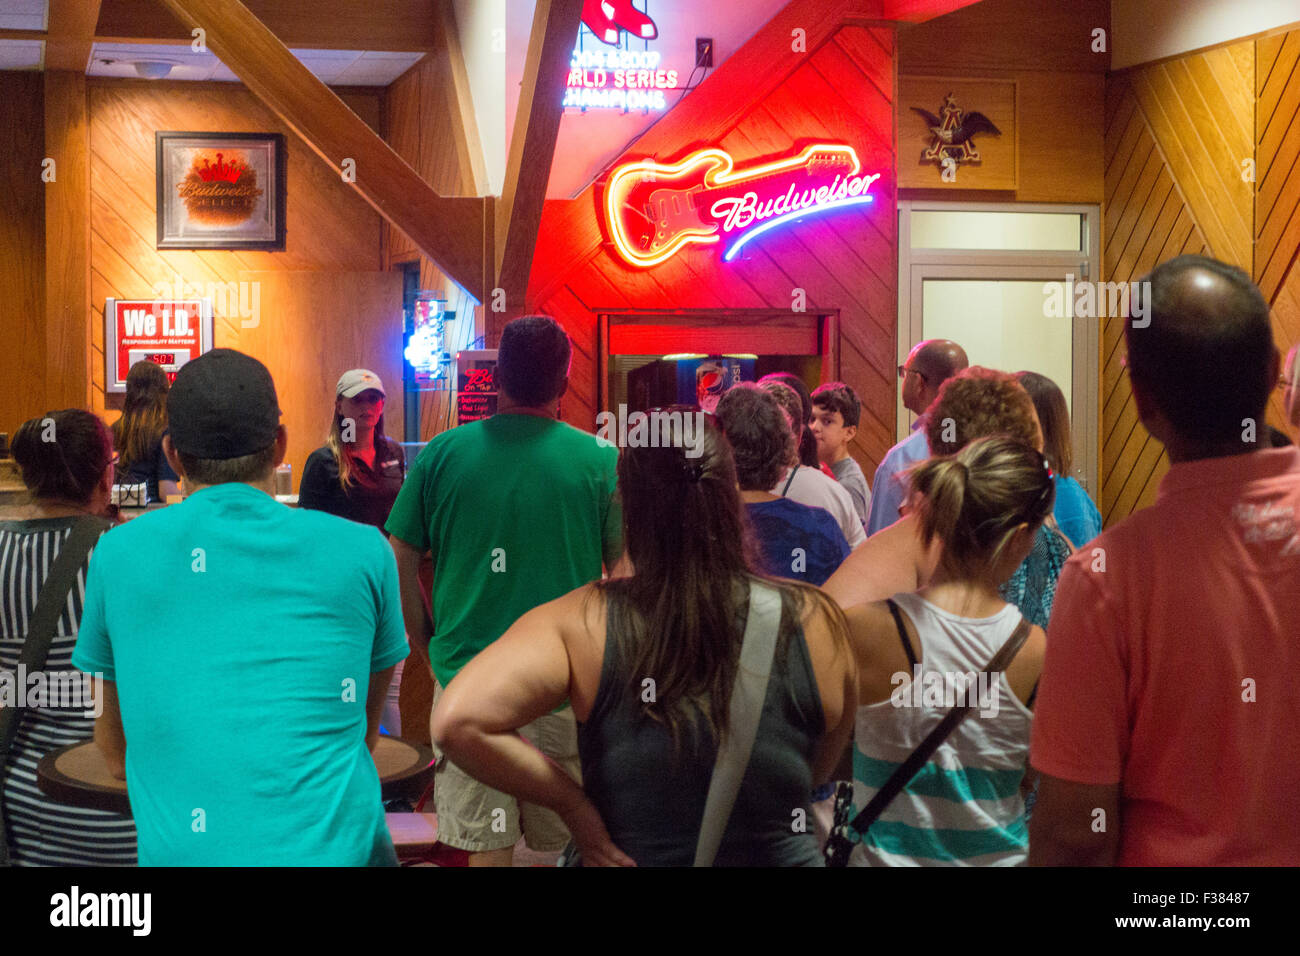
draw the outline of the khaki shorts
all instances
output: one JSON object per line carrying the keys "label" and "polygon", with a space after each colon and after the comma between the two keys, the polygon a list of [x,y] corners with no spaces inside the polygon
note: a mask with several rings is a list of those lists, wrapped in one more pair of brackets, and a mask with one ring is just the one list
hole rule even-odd
{"label": "khaki shorts", "polygon": [[[564,848],[571,836],[559,816],[548,808],[518,800],[479,782],[450,762],[443,753],[437,753],[434,788],[434,801],[437,818],[437,839],[441,843],[471,852],[484,852],[514,847],[522,835],[531,851],[554,852]],[[571,708],[566,706],[562,711],[542,717],[520,729],[520,734],[581,783],[581,770],[577,744],[576,721]],[[433,705],[435,709],[442,692],[442,685],[436,685]]]}

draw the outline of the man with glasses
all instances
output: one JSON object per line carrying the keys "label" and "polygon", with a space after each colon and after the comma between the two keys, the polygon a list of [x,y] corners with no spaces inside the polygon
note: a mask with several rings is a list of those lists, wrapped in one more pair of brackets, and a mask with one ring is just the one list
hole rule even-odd
{"label": "man with glasses", "polygon": [[933,339],[918,343],[910,352],[906,362],[898,367],[904,406],[918,416],[908,437],[891,448],[877,468],[871,491],[872,495],[866,530],[871,535],[895,522],[907,493],[905,480],[900,474],[914,463],[930,457],[925,427],[925,412],[933,402],[944,382],[969,366],[967,355],[961,346],[951,340]]}

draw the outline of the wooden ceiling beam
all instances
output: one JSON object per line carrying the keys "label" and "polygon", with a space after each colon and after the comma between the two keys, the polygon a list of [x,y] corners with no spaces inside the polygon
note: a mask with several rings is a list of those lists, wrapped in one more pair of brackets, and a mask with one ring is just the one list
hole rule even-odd
{"label": "wooden ceiling beam", "polygon": [[[437,48],[437,29],[442,7],[451,7],[450,0],[261,0],[246,0],[245,5],[288,47],[299,49],[337,49],[398,52],[430,51]],[[193,35],[182,19],[162,7],[158,0],[102,0],[95,36],[100,42],[127,43],[190,43]]]}
{"label": "wooden ceiling beam", "polygon": [[506,292],[507,313],[522,311],[563,109],[565,82],[580,21],[583,0],[537,0],[507,164],[505,180],[496,211],[496,250],[497,286]]}
{"label": "wooden ceiling beam", "polygon": [[343,173],[345,158],[356,164],[352,187],[390,223],[405,233],[441,270],[481,302],[487,278],[483,245],[486,200],[479,198],[450,198],[440,196],[339,98],[295,58],[288,48],[239,0],[159,0],[186,24],[204,29],[208,47],[238,76],[247,88],[336,172]]}
{"label": "wooden ceiling beam", "polygon": [[45,69],[50,70],[68,70],[83,74],[89,62],[101,0],[48,0],[48,25],[45,50]]}
{"label": "wooden ceiling beam", "polygon": [[484,154],[465,61],[452,4],[439,4],[441,15],[438,26],[440,55],[445,56],[443,88],[446,105],[452,117],[452,124],[458,166],[461,173],[462,191],[474,195],[483,195],[489,188]]}
{"label": "wooden ceiling beam", "polygon": [[921,23],[947,14],[981,1],[979,0],[886,0],[882,17],[888,20],[915,23]]}

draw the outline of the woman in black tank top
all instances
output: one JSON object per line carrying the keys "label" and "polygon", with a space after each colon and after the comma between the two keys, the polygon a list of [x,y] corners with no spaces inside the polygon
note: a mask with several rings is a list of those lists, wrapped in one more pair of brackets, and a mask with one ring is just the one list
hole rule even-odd
{"label": "woman in black tank top", "polygon": [[[655,413],[672,438],[670,447],[626,449],[618,464],[629,575],[588,585],[530,612],[461,671],[446,689],[433,718],[433,736],[452,761],[485,784],[560,813],[586,865],[691,865],[719,740],[727,731],[728,706],[747,614],[749,581],[758,577],[779,587],[782,610],[774,664],[752,752],[714,865],[821,865],[821,857],[807,810],[812,787],[829,779],[850,738],[856,702],[856,673],[840,611],[820,590],[793,582],[764,579],[756,573],[752,540],[738,494],[731,450],[712,419],[695,409],[677,407]],[[578,720],[584,788],[515,734],[514,730],[569,699]]]}

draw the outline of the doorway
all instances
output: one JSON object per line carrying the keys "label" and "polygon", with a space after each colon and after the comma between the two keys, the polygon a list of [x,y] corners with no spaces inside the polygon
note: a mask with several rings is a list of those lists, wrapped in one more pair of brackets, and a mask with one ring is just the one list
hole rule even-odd
{"label": "doorway", "polygon": [[809,389],[839,376],[838,315],[754,310],[685,310],[671,313],[637,312],[600,313],[598,317],[598,411],[614,411],[624,405],[629,412],[678,403],[695,404],[699,399],[706,409],[708,396],[699,391],[716,378],[715,394],[736,381],[754,381],[771,372],[790,372],[802,379]]}
{"label": "doorway", "polygon": [[[1098,206],[901,201],[899,205],[899,306],[898,357],[901,365],[914,345],[928,338],[947,338],[962,344],[972,364],[1013,372],[1029,369],[1051,378],[1061,389],[1069,406],[1076,478],[1095,499],[1098,490],[1099,376],[1099,323],[1096,315],[1077,314],[1073,306],[1077,284],[1094,281],[1100,274],[1100,212]],[[915,417],[902,406],[900,389],[897,422],[899,439],[906,436]]]}

